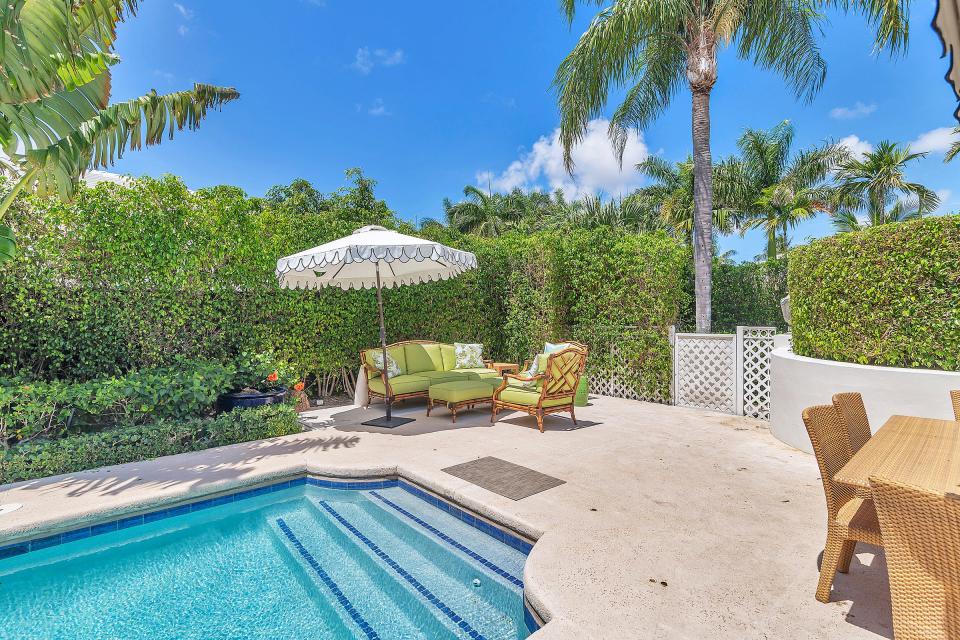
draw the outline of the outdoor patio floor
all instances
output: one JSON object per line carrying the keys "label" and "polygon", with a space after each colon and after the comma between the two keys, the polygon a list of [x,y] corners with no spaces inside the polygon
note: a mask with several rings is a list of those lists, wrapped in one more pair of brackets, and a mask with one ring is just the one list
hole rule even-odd
{"label": "outdoor patio floor", "polygon": [[[21,502],[25,508],[0,517],[0,536],[29,536],[78,518],[97,519],[297,472],[343,477],[398,474],[538,540],[527,563],[524,578],[529,601],[550,623],[534,637],[540,640],[556,638],[892,638],[886,570],[882,553],[860,544],[848,575],[838,575],[830,605],[815,601],[819,554],[825,537],[825,503],[815,458],[777,442],[759,421],[721,414],[596,396],[590,406],[578,409],[578,429],[564,416],[547,417],[542,435],[531,416],[507,412],[492,426],[487,408],[461,412],[455,426],[441,407],[426,419],[424,403],[410,402],[398,411],[418,421],[389,432],[359,424],[382,413],[382,407],[321,409],[309,413],[313,429],[302,434],[2,487],[0,503]],[[561,479],[567,483],[515,502],[441,471],[441,469],[484,456],[495,456]]]}

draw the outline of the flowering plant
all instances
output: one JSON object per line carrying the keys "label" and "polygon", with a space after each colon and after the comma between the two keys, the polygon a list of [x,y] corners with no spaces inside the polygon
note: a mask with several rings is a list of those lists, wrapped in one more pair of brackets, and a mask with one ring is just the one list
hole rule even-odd
{"label": "flowering plant", "polygon": [[243,353],[237,358],[232,387],[232,392],[265,392],[288,388],[297,378],[286,363],[278,360],[269,354],[257,354]]}

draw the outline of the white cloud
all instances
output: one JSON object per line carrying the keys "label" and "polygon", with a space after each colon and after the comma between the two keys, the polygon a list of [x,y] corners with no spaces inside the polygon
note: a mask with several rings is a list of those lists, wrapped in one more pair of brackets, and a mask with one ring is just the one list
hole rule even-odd
{"label": "white cloud", "polygon": [[180,3],[176,2],[172,4],[175,8],[181,15],[185,20],[190,20],[194,17],[195,13],[193,10]]}
{"label": "white cloud", "polygon": [[851,107],[841,106],[833,108],[829,114],[831,118],[840,119],[852,119],[865,117],[871,114],[877,109],[877,105],[872,103],[868,105],[858,101]]}
{"label": "white cloud", "polygon": [[865,154],[873,151],[873,145],[866,140],[862,140],[857,136],[851,134],[839,140],[837,144],[847,148],[850,153],[855,157],[862,158]]}
{"label": "white cloud", "polygon": [[354,61],[350,66],[362,74],[367,75],[373,70],[375,66],[396,66],[405,62],[405,52],[401,49],[390,50],[386,49],[376,49],[372,51],[369,47],[361,47],[356,52]]}
{"label": "white cloud", "polygon": [[357,113],[365,113],[371,116],[378,117],[392,115],[392,112],[388,111],[382,98],[377,98],[369,106],[359,103],[355,104]]}
{"label": "white cloud", "polygon": [[622,170],[614,153],[607,133],[609,122],[604,119],[596,119],[589,122],[584,138],[573,150],[573,158],[575,165],[572,176],[566,172],[563,162],[563,148],[559,138],[559,129],[555,130],[550,137],[544,136],[535,142],[531,150],[523,154],[499,174],[489,171],[482,171],[477,174],[477,184],[499,191],[508,191],[514,188],[534,189],[545,186],[551,190],[562,189],[568,198],[573,199],[588,195],[601,193],[614,196],[625,195],[643,184],[641,175],[634,169],[634,165],[646,159],[650,154],[640,132],[630,131],[624,153]]}
{"label": "white cloud", "polygon": [[943,188],[935,191],[940,201],[940,206],[938,211],[948,211],[950,202],[952,195],[952,189]]}
{"label": "white cloud", "polygon": [[947,151],[953,143],[958,139],[954,132],[954,127],[941,127],[923,133],[915,140],[910,143],[910,149],[914,152],[928,152],[941,153]]}
{"label": "white cloud", "polygon": [[392,115],[386,108],[382,99],[378,97],[371,105],[367,110],[367,113],[372,116],[378,117]]}
{"label": "white cloud", "polygon": [[185,35],[189,32],[189,28],[184,24],[179,25],[179,26],[177,30],[180,36],[187,36]]}

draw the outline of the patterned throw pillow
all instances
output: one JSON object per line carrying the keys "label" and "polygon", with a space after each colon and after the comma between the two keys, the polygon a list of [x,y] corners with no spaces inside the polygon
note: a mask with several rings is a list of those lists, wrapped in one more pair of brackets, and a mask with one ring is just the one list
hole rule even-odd
{"label": "patterned throw pillow", "polygon": [[547,342],[545,345],[543,353],[546,354],[550,354],[558,352],[568,348],[571,345],[568,343],[558,343],[556,344]]}
{"label": "patterned throw pillow", "polygon": [[483,368],[484,366],[482,355],[483,349],[483,344],[474,344],[454,343],[455,353],[455,369]]}
{"label": "patterned throw pillow", "polygon": [[[396,361],[387,353],[387,375],[388,379],[401,375],[402,371]],[[383,371],[383,354],[382,350],[378,350],[372,353],[371,358],[375,367],[379,370]]]}

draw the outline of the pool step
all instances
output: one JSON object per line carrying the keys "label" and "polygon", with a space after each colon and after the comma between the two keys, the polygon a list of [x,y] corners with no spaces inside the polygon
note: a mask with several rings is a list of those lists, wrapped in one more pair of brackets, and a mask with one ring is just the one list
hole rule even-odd
{"label": "pool step", "polygon": [[358,638],[369,640],[403,640],[428,637],[441,639],[457,637],[435,622],[431,613],[417,598],[392,584],[393,580],[384,570],[364,554],[358,554],[343,532],[326,518],[320,518],[313,510],[301,510],[270,520],[271,528],[290,556],[316,586],[325,601],[355,632]]}
{"label": "pool step", "polygon": [[502,610],[502,604],[517,597],[495,578],[472,566],[455,553],[367,501],[340,501],[318,500],[317,504],[361,549],[391,573],[392,577],[430,606],[435,616],[451,629],[459,638],[514,639],[520,633],[513,618]]}

